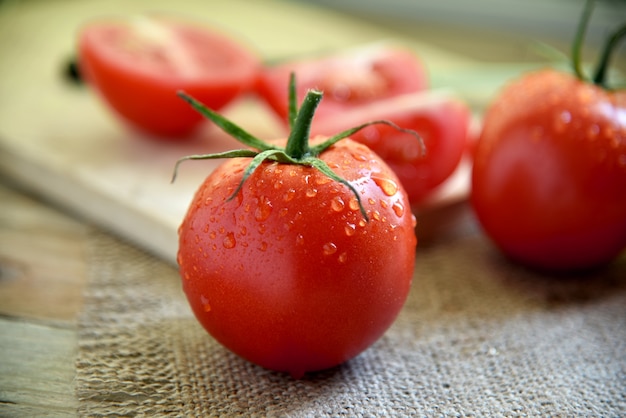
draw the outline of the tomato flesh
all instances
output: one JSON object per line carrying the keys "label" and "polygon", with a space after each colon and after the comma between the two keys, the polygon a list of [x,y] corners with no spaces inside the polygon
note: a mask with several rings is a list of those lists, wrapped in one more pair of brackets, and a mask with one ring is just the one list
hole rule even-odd
{"label": "tomato flesh", "polygon": [[191,23],[178,20],[145,17],[137,20],[94,22],[84,27],[80,34],[78,47],[80,71],[88,82],[93,85],[113,110],[127,122],[140,130],[159,137],[181,138],[189,135],[204,119],[177,96],[177,91],[183,90],[201,100],[213,109],[220,109],[252,86],[261,67],[258,58],[239,43],[225,35]]}
{"label": "tomato flesh", "polygon": [[317,109],[314,124],[328,116],[337,116],[355,107],[401,94],[424,90],[428,87],[428,80],[425,68],[413,52],[405,49],[383,45],[376,45],[343,52],[339,54],[288,62],[268,68],[261,72],[257,86],[257,92],[285,123],[288,119],[288,101],[285,88],[293,71],[297,76],[297,95],[302,98],[310,88],[324,91],[324,100]]}
{"label": "tomato flesh", "polygon": [[353,358],[380,338],[396,317],[405,302],[412,281],[416,247],[415,220],[402,187],[392,171],[366,147],[346,139],[319,155],[337,174],[350,182],[358,191],[370,220],[365,220],[350,189],[310,167],[265,162],[253,172],[234,199],[228,200],[241,180],[248,159],[230,159],[210,174],[198,190],[179,230],[179,262],[184,291],[198,320],[216,340],[245,359],[269,369],[291,373],[296,378],[307,372],[330,368]]}
{"label": "tomato flesh", "polygon": [[485,115],[482,134],[476,146],[472,180],[472,204],[485,231],[507,255],[525,264],[542,269],[557,270],[573,270],[590,268],[607,263],[618,255],[626,245],[626,93],[610,93],[563,73],[547,70],[530,74],[506,88]]}

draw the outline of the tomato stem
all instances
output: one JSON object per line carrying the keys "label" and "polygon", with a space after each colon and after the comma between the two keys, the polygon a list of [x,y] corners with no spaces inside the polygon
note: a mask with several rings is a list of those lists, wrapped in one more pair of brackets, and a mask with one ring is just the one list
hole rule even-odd
{"label": "tomato stem", "polygon": [[626,35],[626,25],[623,25],[609,37],[603,49],[599,64],[593,79],[593,83],[608,89],[606,82],[606,76],[611,56],[616,46]]}
{"label": "tomato stem", "polygon": [[291,157],[297,160],[301,159],[310,153],[309,144],[309,138],[311,126],[314,114],[322,98],[323,94],[319,91],[311,90],[306,95],[302,105],[297,114],[288,138],[285,152]]}

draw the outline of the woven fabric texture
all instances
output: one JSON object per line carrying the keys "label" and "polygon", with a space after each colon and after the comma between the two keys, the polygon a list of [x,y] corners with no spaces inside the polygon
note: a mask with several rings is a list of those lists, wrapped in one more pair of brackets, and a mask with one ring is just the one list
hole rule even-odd
{"label": "woven fabric texture", "polygon": [[183,295],[176,269],[104,233],[95,232],[90,240],[90,275],[80,322],[76,386],[80,416],[291,416],[295,417],[352,416],[541,416],[614,417],[626,415],[626,260],[623,256],[614,266],[591,277],[560,278],[539,276],[506,263],[481,236],[475,235],[448,244],[419,248],[413,288],[406,305],[391,329],[374,345],[358,357],[337,368],[310,375],[299,380],[252,365],[227,351],[214,341],[195,320]]}

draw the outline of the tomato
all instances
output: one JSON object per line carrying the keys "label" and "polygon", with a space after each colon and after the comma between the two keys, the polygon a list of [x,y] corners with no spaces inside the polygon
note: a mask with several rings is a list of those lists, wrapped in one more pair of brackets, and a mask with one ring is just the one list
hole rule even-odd
{"label": "tomato", "polygon": [[579,61],[582,36],[591,12],[591,3],[587,3],[574,45],[574,75],[549,69],[528,73],[505,88],[486,112],[481,135],[476,146],[472,178],[472,205],[485,231],[502,250],[513,259],[535,268],[564,271],[589,269],[608,263],[626,247],[626,90],[617,91],[606,88],[605,74],[610,50],[618,38],[626,33],[624,27],[611,38],[594,78],[589,80],[582,71]]}
{"label": "tomato", "polygon": [[530,74],[506,88],[485,115],[483,130],[476,148],[472,179],[472,203],[482,226],[507,255],[526,264],[544,269],[581,269],[603,264],[614,258],[626,246],[626,92],[611,93],[568,74],[547,70]]}
{"label": "tomato", "polygon": [[78,60],[81,73],[88,83],[94,86],[115,113],[135,128],[158,137],[179,138],[190,135],[203,118],[181,100],[175,93],[182,88],[216,110],[223,107],[252,85],[260,69],[259,58],[241,44],[222,33],[187,21],[153,17],[142,17],[134,19],[106,20],[89,23],[79,33]]}
{"label": "tomato", "polygon": [[471,119],[471,112],[465,103],[449,95],[433,91],[422,91],[393,97],[348,110],[334,117],[330,115],[312,128],[314,133],[327,134],[338,132],[369,120],[389,120],[402,127],[418,132],[422,138],[426,151],[425,155],[412,135],[397,130],[387,125],[372,125],[352,135],[350,138],[366,145],[378,154],[396,173],[407,192],[412,206],[417,206],[454,172],[467,148],[468,138]]}
{"label": "tomato", "polygon": [[377,44],[331,55],[291,61],[267,68],[261,72],[257,86],[257,92],[276,113],[280,119],[286,122],[288,113],[288,102],[284,88],[288,84],[289,76],[293,71],[298,77],[297,94],[303,97],[307,90],[314,88],[325,92],[325,97],[316,113],[315,124],[329,115],[340,115],[354,107],[402,94],[424,90],[429,86],[425,68],[415,54],[408,49],[382,44]]}
{"label": "tomato", "polygon": [[[320,137],[308,146],[308,127],[304,129],[298,118],[285,148],[253,140],[245,144],[261,146],[258,153],[249,149],[235,151],[229,156],[242,157],[228,160],[212,172],[200,186],[179,229],[178,259],[184,292],[197,319],[217,341],[243,358],[263,367],[289,373],[297,379],[308,372],[330,368],[353,358],[381,337],[394,320],[405,302],[412,281],[416,250],[415,219],[410,210],[407,195],[393,172],[377,155],[364,145],[347,139],[337,142]],[[209,117],[215,117],[197,102],[190,101]],[[301,112],[309,108],[305,99]],[[246,133],[239,140],[249,139]],[[222,154],[205,157],[219,158]]]}

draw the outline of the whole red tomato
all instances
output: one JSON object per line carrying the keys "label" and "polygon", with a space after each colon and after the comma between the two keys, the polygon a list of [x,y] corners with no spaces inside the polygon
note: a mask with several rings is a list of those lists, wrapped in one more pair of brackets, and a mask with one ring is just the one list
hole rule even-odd
{"label": "whole red tomato", "polygon": [[[257,92],[284,122],[288,122],[288,100],[284,93],[291,73],[296,73],[298,77],[297,94],[302,97],[310,89],[316,89],[324,92],[325,96],[317,111],[313,127],[328,116],[340,115],[357,107],[394,96],[423,90],[428,87],[428,80],[425,68],[416,55],[410,50],[385,44],[377,44],[335,54],[292,61],[265,68],[261,73],[257,85]],[[359,124],[368,121],[362,119]]]}
{"label": "whole red tomato", "polygon": [[607,263],[619,254],[626,246],[626,91],[606,91],[597,76],[594,83],[566,73],[548,69],[528,74],[506,87],[485,114],[482,134],[476,146],[472,180],[472,204],[485,231],[508,256],[530,266],[552,270],[575,270],[595,267]]}
{"label": "whole red tomato", "polygon": [[188,21],[168,18],[143,16],[133,19],[105,20],[91,22],[83,27],[79,34],[78,59],[81,74],[89,84],[93,85],[117,115],[136,128],[158,137],[177,138],[188,136],[204,119],[178,98],[177,91],[182,88],[216,110],[227,104],[253,84],[260,69],[259,58],[242,45],[224,34]]}
{"label": "whole red tomato", "polygon": [[[308,372],[333,367],[359,354],[380,337],[392,323],[404,304],[412,281],[416,246],[415,223],[406,194],[394,173],[378,156],[365,146],[350,140],[320,137],[312,144],[308,145],[308,130],[312,114],[310,98],[317,93],[309,93],[285,147],[263,143],[239,131],[241,141],[256,148],[231,152],[225,156],[248,157],[228,160],[211,173],[199,188],[180,227],[178,260],[185,293],[198,320],[216,340],[243,358],[269,369],[287,372],[297,378]],[[215,114],[187,97],[195,107],[220,124]],[[206,156],[215,159],[226,155]]]}
{"label": "whole red tomato", "polygon": [[351,139],[366,145],[375,152],[393,169],[407,192],[411,206],[418,206],[455,171],[468,147],[468,140],[471,117],[471,112],[465,103],[450,95],[440,92],[431,90],[401,95],[373,102],[335,115],[330,115],[312,127],[313,132],[327,135],[344,130],[369,120],[389,120],[402,127],[417,132],[422,138],[427,153],[423,153],[420,145],[411,134],[399,131],[391,126],[382,124],[371,125],[351,135]]}

